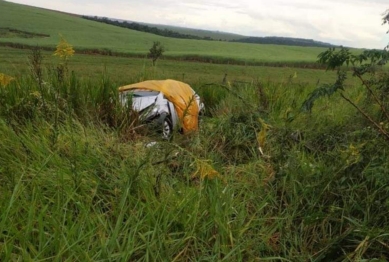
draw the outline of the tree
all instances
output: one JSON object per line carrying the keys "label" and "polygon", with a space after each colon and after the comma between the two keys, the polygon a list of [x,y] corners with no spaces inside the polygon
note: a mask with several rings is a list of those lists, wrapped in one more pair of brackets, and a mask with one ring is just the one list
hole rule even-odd
{"label": "tree", "polygon": [[[384,14],[383,19],[383,24],[389,24],[389,9],[387,9]],[[386,48],[387,49],[389,49],[389,42]],[[386,32],[389,33],[389,30]]]}
{"label": "tree", "polygon": [[[383,50],[366,50],[357,55],[350,52],[348,48],[341,47],[339,51],[332,47],[326,51],[319,54],[319,63],[326,65],[327,70],[336,70],[337,74],[337,78],[334,83],[321,85],[312,92],[303,103],[302,108],[305,111],[311,111],[315,101],[321,97],[325,96],[329,97],[337,93],[346,101],[351,105],[367,120],[371,127],[375,128],[389,143],[389,99],[389,74],[384,67],[389,62],[389,45]],[[350,74],[346,73],[350,69],[353,77],[357,78],[365,89],[365,103],[362,104],[347,96],[347,85],[344,83]],[[389,23],[389,10],[387,10],[383,18],[383,24]]]}
{"label": "tree", "polygon": [[148,58],[151,58],[152,60],[153,66],[155,66],[155,62],[162,56],[165,50],[163,45],[158,41],[154,41],[153,44],[153,46],[149,49]]}
{"label": "tree", "polygon": [[388,23],[389,25],[389,9],[385,11],[383,18],[383,24],[384,24]]}

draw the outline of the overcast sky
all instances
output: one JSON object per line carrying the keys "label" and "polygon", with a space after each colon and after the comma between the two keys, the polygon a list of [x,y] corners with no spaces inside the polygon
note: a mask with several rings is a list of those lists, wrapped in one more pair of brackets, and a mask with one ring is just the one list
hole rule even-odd
{"label": "overcast sky", "polygon": [[382,15],[389,7],[389,0],[261,0],[128,0],[15,0],[10,0],[11,2],[20,3],[78,14],[102,16],[135,21],[211,30],[217,30],[251,36],[278,36],[306,38],[352,47],[377,48],[382,50],[389,42],[389,37],[386,33],[389,29],[389,25],[382,25]]}

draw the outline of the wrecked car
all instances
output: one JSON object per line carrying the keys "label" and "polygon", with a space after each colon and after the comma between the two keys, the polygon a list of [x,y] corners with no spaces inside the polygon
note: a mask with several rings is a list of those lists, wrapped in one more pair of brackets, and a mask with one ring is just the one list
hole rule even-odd
{"label": "wrecked car", "polygon": [[150,80],[124,86],[119,88],[119,96],[120,102],[124,107],[129,106],[138,113],[140,123],[152,123],[158,130],[162,137],[166,139],[170,138],[175,130],[181,131],[185,134],[198,130],[199,115],[204,111],[204,105],[201,101],[200,97],[188,84],[178,81],[169,79],[167,80]]}

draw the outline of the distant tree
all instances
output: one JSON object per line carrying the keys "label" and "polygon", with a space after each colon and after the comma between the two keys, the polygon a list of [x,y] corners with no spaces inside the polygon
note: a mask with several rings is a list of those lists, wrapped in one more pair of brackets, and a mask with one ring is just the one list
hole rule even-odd
{"label": "distant tree", "polygon": [[158,41],[154,41],[153,44],[153,46],[149,49],[148,58],[151,58],[152,60],[153,66],[155,66],[155,62],[162,56],[165,50],[163,45]]}

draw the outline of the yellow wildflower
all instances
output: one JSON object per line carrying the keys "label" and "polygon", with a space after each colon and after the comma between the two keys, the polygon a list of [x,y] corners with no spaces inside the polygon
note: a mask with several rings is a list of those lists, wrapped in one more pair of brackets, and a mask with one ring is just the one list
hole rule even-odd
{"label": "yellow wildflower", "polygon": [[14,80],[14,78],[5,74],[1,73],[0,74],[0,86],[4,86],[4,87],[8,85],[10,82]]}
{"label": "yellow wildflower", "polygon": [[39,91],[35,91],[29,94],[32,96],[33,96],[33,97],[38,99],[41,98],[41,93]]}
{"label": "yellow wildflower", "polygon": [[205,178],[212,179],[217,178],[221,178],[220,174],[208,163],[204,160],[196,159],[195,161],[197,168],[197,169],[192,176],[193,177],[199,176],[202,181]]}
{"label": "yellow wildflower", "polygon": [[261,124],[261,129],[259,133],[257,135],[258,148],[262,155],[263,155],[263,148],[266,142],[267,130],[268,130],[272,127],[271,126],[267,124],[261,119],[259,119],[259,121]]}
{"label": "yellow wildflower", "polygon": [[59,57],[61,59],[66,60],[72,56],[75,52],[72,46],[66,41],[62,35],[60,35],[60,41],[57,46],[56,50],[54,53],[54,55]]}
{"label": "yellow wildflower", "polygon": [[359,145],[353,146],[355,145],[351,144],[349,146],[346,150],[341,151],[344,159],[345,159],[347,166],[358,163],[362,158],[362,156],[360,150],[363,148],[364,144],[364,143]]}

